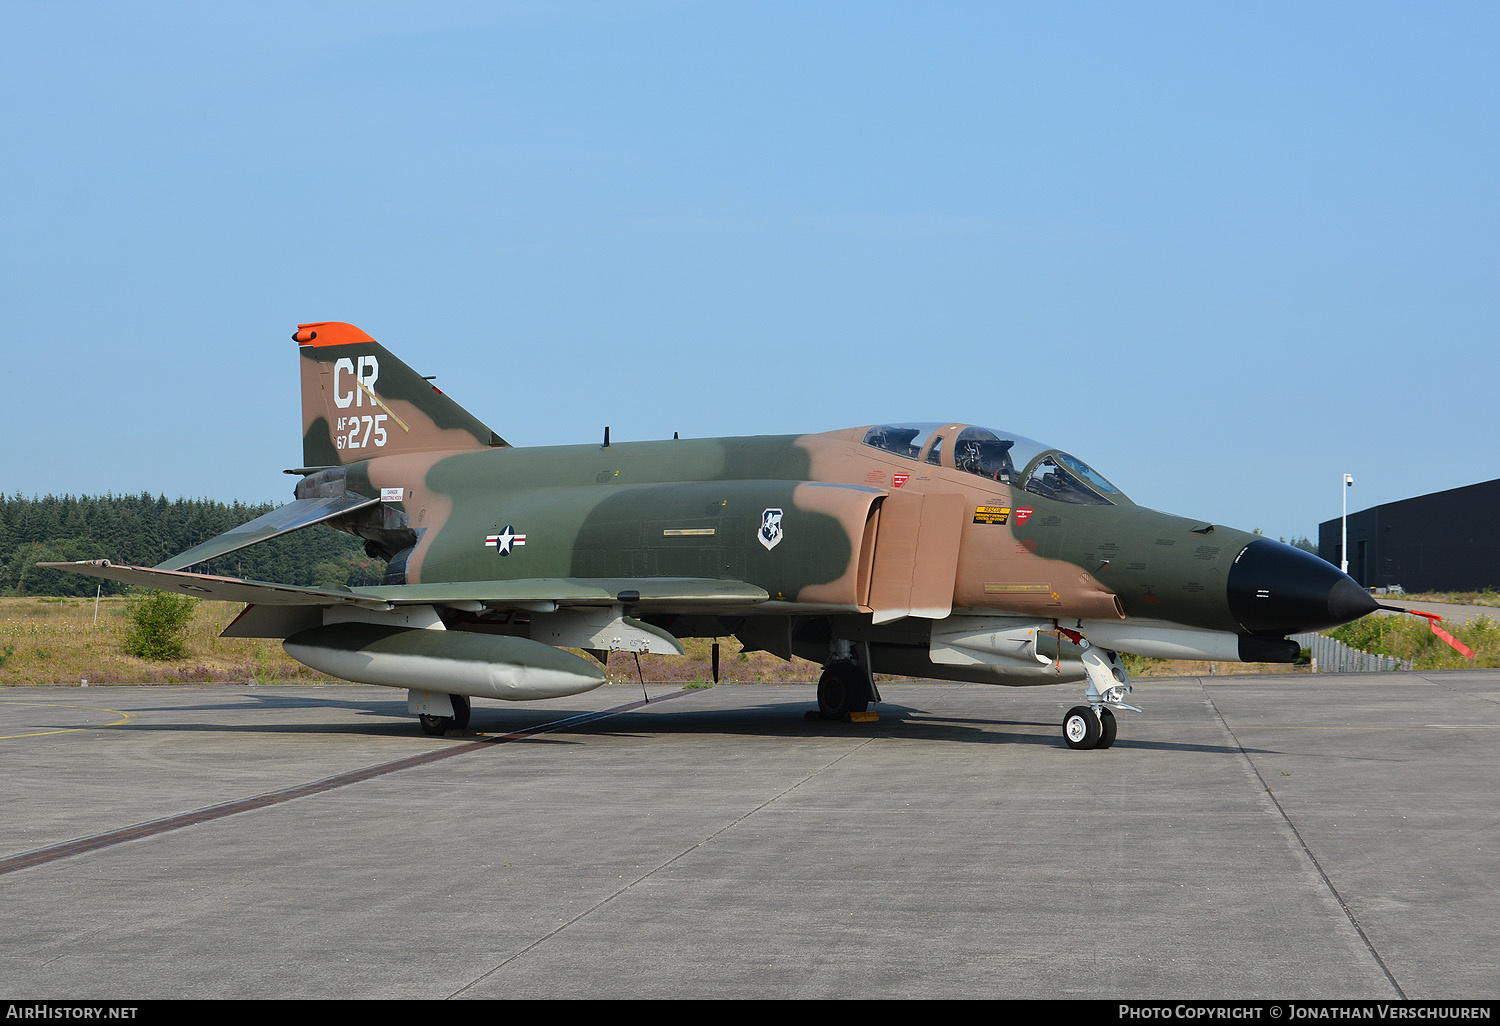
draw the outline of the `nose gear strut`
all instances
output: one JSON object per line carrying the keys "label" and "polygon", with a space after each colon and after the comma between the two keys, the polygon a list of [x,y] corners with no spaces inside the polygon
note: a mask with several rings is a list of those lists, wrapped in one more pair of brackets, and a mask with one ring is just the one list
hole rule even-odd
{"label": "nose gear strut", "polygon": [[1057,632],[1082,649],[1080,657],[1087,675],[1088,685],[1085,696],[1087,703],[1070,709],[1063,720],[1064,739],[1070,748],[1085,750],[1110,747],[1116,739],[1117,727],[1112,709],[1126,709],[1137,712],[1142,710],[1123,701],[1132,690],[1128,674],[1117,652],[1092,646],[1081,633],[1058,625]]}

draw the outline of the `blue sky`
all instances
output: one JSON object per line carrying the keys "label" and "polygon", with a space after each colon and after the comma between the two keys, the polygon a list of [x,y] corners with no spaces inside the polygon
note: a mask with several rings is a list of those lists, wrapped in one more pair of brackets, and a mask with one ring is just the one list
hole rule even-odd
{"label": "blue sky", "polygon": [[894,419],[969,420],[1056,443],[1088,460],[1142,504],[1279,536],[1309,535],[1339,512],[1341,473],[1354,474],[1351,509],[1500,476],[1495,350],[1500,264],[1500,4],[672,2],[116,4],[0,2],[4,349],[0,489],[9,494],[140,492],[260,501],[289,499],[300,448],[294,325],[344,319],[364,328],[517,445],[627,439],[822,430]]}

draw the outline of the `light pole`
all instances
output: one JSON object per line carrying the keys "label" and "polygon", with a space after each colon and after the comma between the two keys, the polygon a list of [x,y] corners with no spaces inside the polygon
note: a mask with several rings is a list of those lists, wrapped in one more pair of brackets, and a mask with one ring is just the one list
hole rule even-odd
{"label": "light pole", "polygon": [[1342,536],[1341,545],[1341,571],[1347,575],[1348,570],[1347,547],[1347,489],[1353,485],[1353,477],[1346,472],[1343,476],[1344,489],[1343,494]]}

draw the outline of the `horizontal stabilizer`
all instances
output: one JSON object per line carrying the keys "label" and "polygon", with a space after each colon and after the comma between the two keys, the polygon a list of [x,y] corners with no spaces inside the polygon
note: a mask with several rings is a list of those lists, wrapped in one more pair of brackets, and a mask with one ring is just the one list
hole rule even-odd
{"label": "horizontal stabilizer", "polygon": [[377,503],[381,500],[348,494],[344,495],[297,499],[249,522],[208,540],[157,565],[154,569],[176,571],[339,516]]}
{"label": "horizontal stabilizer", "polygon": [[42,563],[37,566],[117,581],[130,585],[179,593],[193,597],[271,605],[311,605],[320,606],[349,605],[372,609],[389,609],[391,604],[382,599],[359,595],[346,590],[336,591],[243,580],[236,578],[113,564],[106,560]]}

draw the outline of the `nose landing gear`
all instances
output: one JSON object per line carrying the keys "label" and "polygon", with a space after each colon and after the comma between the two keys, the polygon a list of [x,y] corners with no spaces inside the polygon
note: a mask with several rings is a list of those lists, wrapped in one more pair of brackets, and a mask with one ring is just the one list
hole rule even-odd
{"label": "nose landing gear", "polygon": [[1088,704],[1072,707],[1063,719],[1063,736],[1068,747],[1081,750],[1106,749],[1112,746],[1117,736],[1117,723],[1111,707],[1139,712],[1139,708],[1126,704],[1122,699],[1132,691],[1128,675],[1117,652],[1092,647],[1080,634],[1062,628],[1075,644],[1083,646],[1081,657],[1088,677],[1088,686],[1085,697]]}
{"label": "nose landing gear", "polygon": [[1070,748],[1079,749],[1109,748],[1114,743],[1117,733],[1116,719],[1108,707],[1077,706],[1069,710],[1063,721],[1063,732],[1065,741]]}

